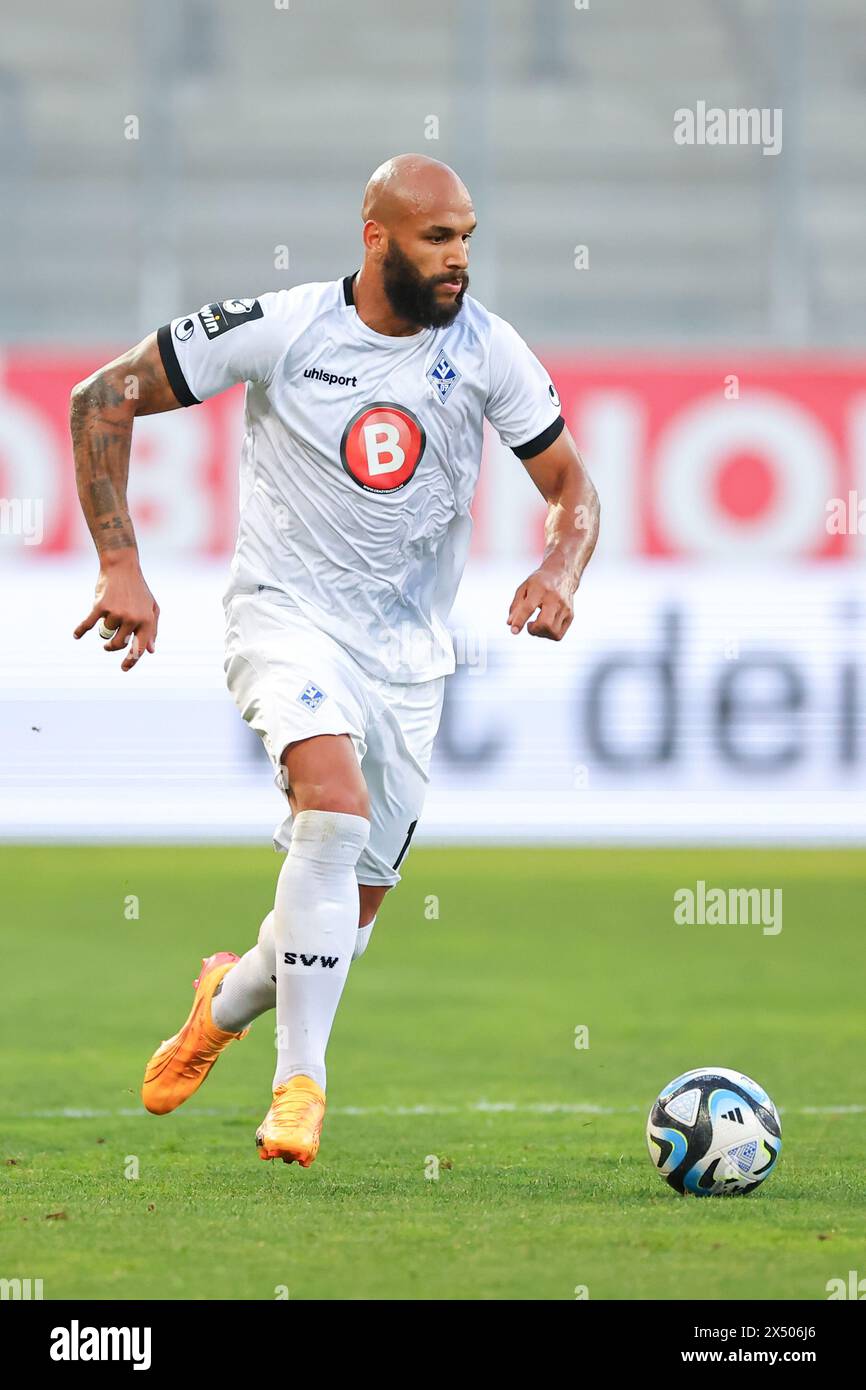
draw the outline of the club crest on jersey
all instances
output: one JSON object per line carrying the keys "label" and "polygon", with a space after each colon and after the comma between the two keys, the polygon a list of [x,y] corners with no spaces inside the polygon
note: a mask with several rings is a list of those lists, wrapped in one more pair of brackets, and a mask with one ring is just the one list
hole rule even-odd
{"label": "club crest on jersey", "polygon": [[426,432],[417,417],[405,407],[391,402],[378,402],[364,407],[353,416],[344,430],[340,445],[340,455],[343,468],[358,486],[370,492],[392,492],[406,486],[416,470],[426,447]]}
{"label": "club crest on jersey", "polygon": [[298,696],[298,701],[306,706],[311,712],[315,712],[327,697],[326,693],[319,688],[316,684],[310,681],[305,686]]}
{"label": "club crest on jersey", "polygon": [[263,317],[262,306],[257,299],[231,299],[218,303],[204,305],[197,316],[210,340],[236,327],[240,324]]}
{"label": "club crest on jersey", "polygon": [[439,355],[426,374],[427,378],[435,388],[440,401],[444,402],[460,379],[462,374],[457,370],[443,351]]}

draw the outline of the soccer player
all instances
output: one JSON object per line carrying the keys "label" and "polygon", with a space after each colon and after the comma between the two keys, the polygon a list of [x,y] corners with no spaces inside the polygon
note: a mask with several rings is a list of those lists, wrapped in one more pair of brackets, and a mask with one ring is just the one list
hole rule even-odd
{"label": "soccer player", "polygon": [[485,416],[520,460],[549,505],[543,560],[516,590],[507,613],[509,631],[559,641],[573,621],[572,599],[598,536],[598,499],[560,412],[558,395],[546,371],[512,326],[467,295],[469,242],[476,222],[468,190],[450,167],[421,155],[402,155],[377,168],[364,191],[362,269],[340,279],[211,304],[175,319],[73,389],[71,419],[79,497],[101,561],[93,609],[74,631],[77,639],[99,623],[107,652],[122,652],[124,672],[155,649],[159,608],[143,577],[125,490],[134,417],[196,405],[242,381],[246,383],[238,539],[225,601],[227,685],[244,719],[261,736],[289,808],[274,843],[285,852],[273,905],[254,946],[241,958],[223,950],[204,960],[187,1023],[156,1050],[146,1069],[141,1097],[148,1111],[167,1114],[196,1091],[223,1050],[262,1013],[276,1007],[277,1060],[271,1105],[255,1137],[261,1156],[309,1166],[318,1150],[325,1105],[325,1051],[350,964],[366,950],[382,899],[396,883],[422,809],[446,677],[456,666],[447,620],[466,559]]}

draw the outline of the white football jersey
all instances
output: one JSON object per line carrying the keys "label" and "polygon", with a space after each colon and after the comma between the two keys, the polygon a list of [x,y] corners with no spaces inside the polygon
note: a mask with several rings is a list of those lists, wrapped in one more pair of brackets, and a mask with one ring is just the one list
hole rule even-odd
{"label": "white football jersey", "polygon": [[421,682],[454,671],[454,651],[446,623],[465,563],[471,532],[470,508],[478,479],[484,416],[521,459],[546,449],[564,428],[557,394],[546,371],[512,326],[467,295],[452,324],[403,337],[381,335],[365,324],[353,306],[353,275],[332,282],[304,284],[251,299],[226,300],[173,320],[158,331],[159,350],[172,388],[182,405],[198,404],[239,382],[247,382],[240,485],[240,522],[227,601],[236,593],[268,589],[341,643],[372,676],[396,682]]}

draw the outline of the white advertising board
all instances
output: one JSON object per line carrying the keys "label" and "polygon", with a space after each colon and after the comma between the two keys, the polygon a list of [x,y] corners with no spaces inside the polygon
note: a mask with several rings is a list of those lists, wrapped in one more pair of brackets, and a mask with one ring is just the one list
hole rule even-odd
{"label": "white advertising board", "polygon": [[[561,644],[509,633],[505,620],[514,587],[526,576],[518,563],[470,567],[451,619],[459,660],[448,694],[417,842],[717,843],[866,842],[866,608],[859,566],[818,564],[744,571],[662,562],[599,565],[587,572],[571,630]],[[148,578],[163,607],[157,655],[124,676],[94,634],[75,644],[70,631],[89,608],[94,564],[58,559],[29,570],[23,583],[6,570],[0,632],[0,838],[11,840],[268,841],[283,811],[258,739],[245,727],[224,687],[222,667],[222,563],[175,569],[151,565]]]}

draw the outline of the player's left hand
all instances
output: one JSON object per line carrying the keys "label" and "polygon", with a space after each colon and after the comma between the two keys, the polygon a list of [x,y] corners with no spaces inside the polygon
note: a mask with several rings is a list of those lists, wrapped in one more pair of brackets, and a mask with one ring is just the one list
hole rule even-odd
{"label": "player's left hand", "polygon": [[507,620],[511,633],[519,633],[536,610],[540,609],[539,615],[527,624],[529,635],[560,641],[573,621],[573,607],[570,592],[562,579],[547,571],[542,566],[518,587],[513,598]]}

